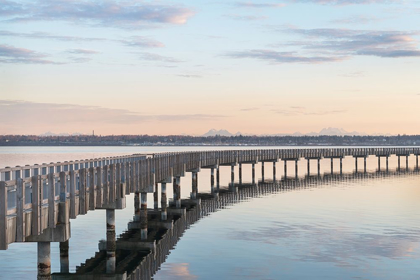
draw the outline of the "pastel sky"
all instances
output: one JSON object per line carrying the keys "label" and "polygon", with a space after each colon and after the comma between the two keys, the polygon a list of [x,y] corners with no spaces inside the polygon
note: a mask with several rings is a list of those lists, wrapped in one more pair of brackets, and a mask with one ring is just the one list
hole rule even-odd
{"label": "pastel sky", "polygon": [[39,134],[47,132],[89,133],[94,129],[96,134],[202,134],[212,128],[252,134],[268,134],[318,131],[325,127],[335,127],[367,133],[420,134],[420,0],[294,0],[272,1],[140,1],[34,0],[30,1],[0,0],[0,134]]}

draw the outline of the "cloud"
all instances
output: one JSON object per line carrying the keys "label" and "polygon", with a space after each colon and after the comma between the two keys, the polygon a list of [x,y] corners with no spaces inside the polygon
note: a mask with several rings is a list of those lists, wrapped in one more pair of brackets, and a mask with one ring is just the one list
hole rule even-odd
{"label": "cloud", "polygon": [[5,31],[0,31],[0,36],[7,37],[13,37],[35,39],[41,39],[62,41],[69,42],[112,42],[121,43],[126,46],[134,47],[149,48],[157,48],[166,47],[163,43],[147,37],[139,36],[133,36],[126,39],[112,39],[93,37],[88,37],[66,36],[56,35],[48,33],[43,32],[21,33]]}
{"label": "cloud", "polygon": [[54,35],[49,33],[43,32],[21,33],[5,31],[0,31],[0,36],[7,37],[32,38],[30,39],[46,39],[64,41],[104,41],[108,40],[104,38],[86,37],[68,36],[58,35]]}
{"label": "cloud", "polygon": [[414,36],[419,35],[419,32],[400,31],[379,31],[367,30],[335,29],[330,28],[320,29],[310,29],[289,28],[280,30],[281,32],[290,33],[303,37],[304,41],[295,41],[283,46],[291,46],[300,47],[305,54],[316,55],[327,55],[332,58],[339,58],[345,56],[349,57],[354,56],[373,56],[387,58],[412,57],[420,57],[420,50]]}
{"label": "cloud", "polygon": [[157,4],[132,0],[122,1],[111,0],[107,1],[94,1],[80,0],[70,1],[66,0],[44,1],[34,1],[25,3],[16,1],[5,1],[3,0],[0,7],[0,16],[6,16],[8,21],[64,21],[72,23],[80,23],[92,25],[108,26],[122,28],[143,28],[158,24],[182,24],[186,23],[188,19],[194,15],[194,11],[181,5]]}
{"label": "cloud", "polygon": [[87,55],[98,54],[99,52],[97,51],[85,49],[71,49],[67,51],[68,53],[77,54]]}
{"label": "cloud", "polygon": [[[62,129],[62,125],[92,127],[98,125],[141,125],[145,122],[173,122],[198,121],[222,119],[227,116],[208,114],[178,114],[172,115],[168,114],[154,115],[148,115],[126,110],[106,108],[95,106],[88,106],[71,104],[49,103],[45,103],[13,100],[0,100],[0,119],[2,119],[0,126],[0,132],[9,131],[13,129],[14,124],[19,123],[20,131],[31,130],[33,125],[47,130]],[[28,121],[28,116],[37,116],[37,120],[36,124]],[[53,116],[60,116],[59,118]]]}
{"label": "cloud", "polygon": [[295,106],[291,106],[291,107],[283,109],[272,109],[271,111],[284,116],[297,116],[301,115],[306,116],[320,116],[331,115],[340,114],[346,112],[346,110],[314,110],[316,111],[306,109],[305,107]]}
{"label": "cloud", "polygon": [[245,15],[225,15],[225,17],[235,20],[249,21],[253,21],[269,19],[268,18],[267,16],[263,16]]}
{"label": "cloud", "polygon": [[382,4],[397,3],[401,1],[395,0],[289,0],[289,1],[297,3],[310,3],[326,5],[347,5],[366,4]]}
{"label": "cloud", "polygon": [[193,78],[199,78],[203,77],[201,75],[187,74],[181,74],[177,75],[178,77]]}
{"label": "cloud", "polygon": [[151,48],[161,48],[166,46],[164,44],[160,42],[146,37],[140,36],[134,36],[127,40],[120,40],[118,41],[124,44],[124,45],[132,47]]}
{"label": "cloud", "polygon": [[140,58],[143,60],[152,61],[157,61],[171,63],[180,63],[184,61],[182,61],[171,57],[150,53],[144,52],[140,54]]}
{"label": "cloud", "polygon": [[245,51],[239,51],[226,53],[225,56],[233,58],[251,58],[255,59],[264,60],[273,63],[271,64],[294,63],[303,63],[316,64],[320,63],[340,61],[346,58],[343,56],[339,57],[317,56],[305,56],[299,55],[295,52],[279,52],[271,50],[249,50]]}
{"label": "cloud", "polygon": [[364,77],[365,75],[365,73],[361,71],[357,71],[355,72],[354,72],[342,74],[340,76],[344,77],[353,78],[357,78]]}
{"label": "cloud", "polygon": [[19,63],[28,64],[60,64],[55,62],[45,59],[46,55],[28,49],[22,48],[18,48],[13,46],[7,45],[0,45],[0,63],[16,63],[21,64]]}
{"label": "cloud", "polygon": [[373,16],[353,16],[351,17],[343,18],[330,21],[330,23],[335,24],[348,24],[352,25],[357,24],[368,24],[373,22],[377,22],[385,19],[379,19]]}
{"label": "cloud", "polygon": [[251,111],[255,111],[260,109],[256,107],[252,107],[250,108],[243,108],[239,110],[241,111],[245,111],[246,112]]}
{"label": "cloud", "polygon": [[263,3],[258,3],[249,1],[245,2],[241,1],[242,2],[237,2],[233,4],[237,7],[248,8],[277,8],[284,7],[285,5],[285,4],[262,2]]}

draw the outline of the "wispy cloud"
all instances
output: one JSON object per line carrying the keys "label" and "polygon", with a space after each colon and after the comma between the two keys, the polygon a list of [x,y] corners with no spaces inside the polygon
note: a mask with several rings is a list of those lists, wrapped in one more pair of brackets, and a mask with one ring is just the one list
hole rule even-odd
{"label": "wispy cloud", "polygon": [[6,17],[10,21],[64,21],[105,26],[109,26],[123,28],[142,28],[157,24],[182,24],[186,23],[188,19],[194,15],[194,11],[181,5],[159,4],[133,0],[121,1],[112,0],[106,1],[91,1],[79,0],[71,1],[65,0],[24,2],[3,0],[0,6],[0,16]]}
{"label": "wispy cloud", "polygon": [[302,3],[312,3],[326,5],[348,5],[367,4],[382,4],[397,3],[402,1],[396,0],[289,0],[289,2]]}
{"label": "wispy cloud", "polygon": [[364,75],[366,74],[362,71],[354,71],[356,72],[345,73],[340,75],[340,76],[350,78],[358,78],[366,76]]}
{"label": "wispy cloud", "polygon": [[338,109],[340,110],[311,110],[304,107],[296,106],[291,106],[291,107],[280,109],[272,109],[271,111],[278,114],[285,116],[297,116],[301,115],[306,116],[318,116],[331,115],[340,114],[346,112],[346,110]]}
{"label": "wispy cloud", "polygon": [[266,16],[247,15],[246,15],[225,15],[225,17],[235,20],[250,21],[255,21],[268,19],[268,17]]}
{"label": "wispy cloud", "polygon": [[39,32],[23,33],[0,30],[0,36],[7,37],[17,37],[21,38],[40,39],[58,40],[61,41],[105,41],[108,40],[104,38],[90,37],[67,36],[61,35],[56,35],[44,32]]}
{"label": "wispy cloud", "polygon": [[236,2],[233,4],[237,7],[248,8],[278,8],[286,6],[284,5],[286,4],[278,3],[261,2],[243,1],[239,1],[241,2]]}
{"label": "wispy cloud", "polygon": [[22,33],[0,30],[0,36],[5,37],[14,37],[31,39],[54,40],[68,42],[105,42],[120,43],[126,46],[134,47],[147,48],[157,48],[166,47],[163,43],[148,37],[140,36],[132,36],[125,39],[111,39],[95,37],[89,37],[67,36],[55,35],[53,34],[42,32]]}
{"label": "wispy cloud", "polygon": [[[115,109],[93,106],[87,106],[71,104],[45,103],[41,103],[15,100],[0,100],[0,118],[3,120],[0,128],[12,123],[28,124],[28,129],[31,124],[27,120],[27,116],[37,116],[37,125],[49,127],[64,123],[69,125],[82,124],[88,125],[97,123],[108,124],[138,124],[145,121],[162,121],[166,122],[189,121],[201,121],[206,120],[221,119],[227,117],[222,115],[202,114],[181,114],[169,115],[171,114],[152,115],[144,114],[127,110]],[[55,118],[50,116],[60,116],[60,118]],[[25,111],[25,114],[20,113]]]}
{"label": "wispy cloud", "polygon": [[259,108],[255,107],[251,107],[249,108],[243,108],[239,110],[241,111],[245,111],[246,112],[259,110]]}
{"label": "wispy cloud", "polygon": [[118,41],[124,44],[124,45],[133,47],[150,48],[161,48],[165,46],[164,44],[160,42],[150,38],[141,36],[133,36],[129,39],[125,40],[120,40]]}
{"label": "wispy cloud", "polygon": [[292,63],[307,63],[314,64],[339,61],[345,59],[344,55],[340,57],[316,56],[306,56],[300,55],[295,52],[279,52],[271,50],[248,50],[246,51],[239,51],[226,53],[225,56],[233,58],[251,58],[255,59],[264,60],[273,63],[271,64]]}
{"label": "wispy cloud", "polygon": [[142,53],[140,53],[140,57],[142,60],[153,61],[157,61],[171,63],[179,63],[183,62],[183,61],[176,59],[172,57],[164,56],[152,53],[144,52]]}
{"label": "wispy cloud", "polygon": [[98,54],[99,52],[97,51],[85,49],[71,49],[66,52],[74,54],[89,55]]}
{"label": "wispy cloud", "polygon": [[201,75],[191,74],[181,74],[177,75],[178,77],[191,78],[202,78],[202,77]]}
{"label": "wispy cloud", "polygon": [[367,24],[384,20],[383,18],[380,19],[376,17],[372,16],[364,16],[358,15],[360,16],[353,16],[339,19],[331,20],[330,23],[335,24],[346,24],[350,25],[359,24]]}
{"label": "wispy cloud", "polygon": [[304,29],[293,28],[282,31],[303,36],[311,40],[307,43],[301,45],[304,49],[313,51],[317,53],[322,52],[326,52],[332,55],[348,56],[365,55],[383,57],[411,57],[420,56],[420,50],[414,36],[419,34],[416,32],[390,31],[356,30],[346,29]]}
{"label": "wispy cloud", "polygon": [[0,45],[0,63],[7,63],[30,64],[60,64],[47,59],[45,59],[47,55],[30,50],[25,48],[18,48],[13,46],[7,45]]}

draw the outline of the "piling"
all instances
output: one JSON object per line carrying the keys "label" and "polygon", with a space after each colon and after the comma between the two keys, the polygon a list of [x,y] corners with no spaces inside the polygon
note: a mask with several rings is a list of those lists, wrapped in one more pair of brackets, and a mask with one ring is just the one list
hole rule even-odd
{"label": "piling", "polygon": [[116,249],[116,244],[115,223],[115,209],[106,209],[106,231],[107,229],[106,236],[106,273],[109,274],[113,274],[115,273],[116,263],[116,257],[115,253]]}
{"label": "piling", "polygon": [[62,242],[59,243],[60,257],[60,272],[63,273],[69,273],[69,240]]}
{"label": "piling", "polygon": [[147,238],[147,230],[148,232],[147,225],[147,192],[141,192],[141,204],[140,215],[141,233],[141,240],[146,240]]}
{"label": "piling", "polygon": [[161,183],[161,219],[163,220],[167,220],[167,201],[166,186],[166,182],[162,182],[164,183]]}
{"label": "piling", "polygon": [[50,248],[50,242],[38,242],[37,245],[37,258],[38,272],[37,279],[40,280],[50,280],[51,278],[51,269]]}

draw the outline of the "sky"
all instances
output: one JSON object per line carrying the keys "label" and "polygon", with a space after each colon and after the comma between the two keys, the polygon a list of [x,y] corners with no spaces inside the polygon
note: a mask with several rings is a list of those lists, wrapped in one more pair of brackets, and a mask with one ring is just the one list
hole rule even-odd
{"label": "sky", "polygon": [[420,0],[370,0],[203,1],[199,0],[178,1],[54,0],[33,1],[0,0],[0,134],[90,133],[94,130],[96,135],[125,134],[180,134],[201,135],[213,128],[248,134],[307,133],[331,127],[371,134],[420,134]]}

